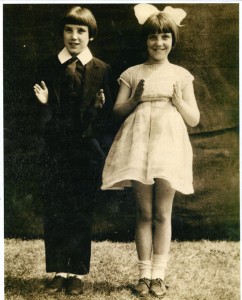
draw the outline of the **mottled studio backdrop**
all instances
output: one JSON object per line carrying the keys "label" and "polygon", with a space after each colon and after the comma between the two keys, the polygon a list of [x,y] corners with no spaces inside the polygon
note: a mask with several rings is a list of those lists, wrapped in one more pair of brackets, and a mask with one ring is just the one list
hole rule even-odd
{"label": "mottled studio backdrop", "polygon": [[[194,85],[196,96],[201,113],[201,121],[199,126],[189,130],[194,152],[194,180],[195,194],[187,196],[176,194],[173,216],[173,238],[182,240],[191,239],[218,239],[239,240],[239,139],[238,135],[239,111],[239,4],[169,4],[174,7],[181,7],[188,13],[180,30],[180,42],[170,55],[170,61],[188,69],[195,77]],[[42,237],[42,221],[41,204],[38,188],[39,173],[38,150],[41,144],[36,135],[36,120],[33,108],[32,91],[33,79],[38,63],[49,55],[61,51],[62,41],[57,31],[58,18],[65,13],[70,4],[3,4],[4,39],[3,44],[4,58],[4,147],[5,237]],[[98,37],[90,45],[93,54],[111,64],[115,78],[129,66],[143,62],[145,57],[138,35],[140,29],[133,12],[133,4],[89,4],[84,6],[91,9],[96,17],[99,28]],[[134,240],[135,210],[131,190],[99,192],[94,225],[94,239]],[[164,10],[165,4],[155,4],[160,10]]]}

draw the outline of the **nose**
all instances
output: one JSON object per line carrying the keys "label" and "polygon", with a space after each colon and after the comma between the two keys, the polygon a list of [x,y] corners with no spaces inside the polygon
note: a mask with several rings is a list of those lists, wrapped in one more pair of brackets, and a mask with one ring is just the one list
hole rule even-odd
{"label": "nose", "polygon": [[160,46],[163,44],[163,40],[162,37],[158,36],[156,40],[156,44]]}
{"label": "nose", "polygon": [[77,39],[77,32],[78,31],[74,30],[72,32],[71,38],[72,36],[72,39]]}

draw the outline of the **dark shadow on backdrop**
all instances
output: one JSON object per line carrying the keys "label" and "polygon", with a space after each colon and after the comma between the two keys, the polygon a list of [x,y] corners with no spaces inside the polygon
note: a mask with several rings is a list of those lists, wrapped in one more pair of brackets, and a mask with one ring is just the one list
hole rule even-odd
{"label": "dark shadow on backdrop", "polygon": [[[195,77],[194,86],[199,107],[201,111],[201,121],[199,126],[189,130],[194,152],[194,180],[195,194],[190,196],[176,195],[173,216],[173,238],[182,240],[197,239],[218,239],[239,240],[239,140],[238,136],[239,108],[239,4],[169,4],[174,7],[181,7],[188,13],[183,22],[184,26],[180,30],[180,42],[171,54],[170,61],[188,69]],[[5,236],[30,238],[42,237],[41,203],[38,190],[39,158],[38,153],[42,144],[36,133],[37,127],[32,95],[33,80],[37,65],[42,59],[61,50],[62,40],[57,31],[58,18],[72,5],[68,4],[3,4],[4,109],[4,158]],[[127,67],[144,62],[145,56],[139,37],[140,28],[135,18],[133,10],[134,4],[89,4],[84,6],[93,10],[99,27],[98,37],[90,46],[94,55],[111,64],[115,78]],[[99,192],[94,225],[94,239],[109,239],[126,241],[134,239],[135,210],[131,190]],[[153,4],[162,11],[166,4]]]}

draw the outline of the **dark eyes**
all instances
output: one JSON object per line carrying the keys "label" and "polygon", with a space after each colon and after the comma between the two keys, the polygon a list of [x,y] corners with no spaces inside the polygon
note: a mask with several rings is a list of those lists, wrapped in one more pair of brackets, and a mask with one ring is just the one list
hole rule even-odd
{"label": "dark eyes", "polygon": [[[161,38],[165,40],[169,39],[171,36],[167,34],[163,34],[162,36],[161,34]],[[150,35],[149,34],[148,39],[150,39],[154,40],[158,38],[158,36],[156,35]]]}
{"label": "dark eyes", "polygon": [[[74,31],[70,28],[65,28],[65,30],[64,28],[65,32],[71,33]],[[86,31],[82,29],[78,29],[80,30],[76,31],[80,34],[84,33]]]}

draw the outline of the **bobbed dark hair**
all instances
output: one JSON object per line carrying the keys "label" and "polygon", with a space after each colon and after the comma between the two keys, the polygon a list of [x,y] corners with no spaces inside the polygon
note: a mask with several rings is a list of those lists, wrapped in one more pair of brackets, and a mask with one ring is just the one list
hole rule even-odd
{"label": "bobbed dark hair", "polygon": [[66,14],[62,19],[60,23],[60,33],[63,34],[64,27],[66,24],[81,25],[87,26],[89,31],[89,36],[90,38],[94,38],[97,34],[97,25],[95,17],[89,9],[78,6],[75,6],[68,10]]}
{"label": "bobbed dark hair", "polygon": [[145,22],[142,26],[141,31],[142,36],[145,41],[147,40],[149,34],[160,33],[171,33],[172,35],[172,45],[174,48],[178,40],[178,27],[173,19],[166,13],[162,12],[158,12],[151,15]]}

